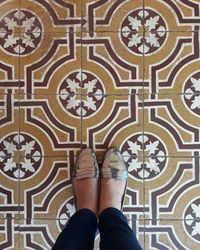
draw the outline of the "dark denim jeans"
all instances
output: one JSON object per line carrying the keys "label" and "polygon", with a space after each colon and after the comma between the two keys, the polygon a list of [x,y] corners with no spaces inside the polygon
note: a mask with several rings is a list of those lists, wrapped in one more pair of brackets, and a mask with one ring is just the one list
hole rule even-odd
{"label": "dark denim jeans", "polygon": [[101,214],[99,218],[99,226],[97,223],[96,217],[94,213],[88,209],[81,209],[78,211],[71,217],[66,226],[59,236],[52,250],[93,250],[94,246],[94,240],[98,225],[101,239],[100,244],[100,250],[142,250],[142,249],[135,235],[129,226],[126,218],[119,209],[111,208],[106,208]]}

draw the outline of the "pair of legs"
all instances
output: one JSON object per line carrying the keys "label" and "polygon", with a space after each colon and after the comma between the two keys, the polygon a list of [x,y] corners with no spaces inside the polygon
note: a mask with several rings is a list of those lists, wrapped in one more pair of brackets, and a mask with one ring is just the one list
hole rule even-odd
{"label": "pair of legs", "polygon": [[65,228],[58,238],[52,250],[93,250],[95,236],[98,226],[101,240],[100,245],[100,250],[140,250],[142,249],[133,232],[128,225],[126,218],[121,212],[127,181],[127,171],[121,155],[116,149],[110,149],[105,156],[104,162],[102,167],[99,171],[94,153],[90,149],[86,149],[81,152],[75,167],[73,182],[73,187],[75,196],[77,212],[71,217]]}

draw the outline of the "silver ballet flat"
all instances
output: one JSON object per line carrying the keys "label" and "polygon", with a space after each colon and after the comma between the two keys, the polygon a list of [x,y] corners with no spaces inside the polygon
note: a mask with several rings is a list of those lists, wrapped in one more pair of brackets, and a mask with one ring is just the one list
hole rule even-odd
{"label": "silver ballet flat", "polygon": [[123,195],[122,197],[121,208],[122,209],[127,186],[128,174],[127,168],[122,156],[119,150],[115,148],[110,148],[106,153],[105,155],[103,164],[100,170],[100,177],[104,179],[114,179],[123,180],[126,182]]}
{"label": "silver ballet flat", "polygon": [[97,161],[96,156],[93,150],[89,148],[87,148],[82,150],[75,164],[75,167],[73,173],[73,178],[76,179],[97,178],[99,177],[99,169]]}
{"label": "silver ballet flat", "polygon": [[128,179],[128,172],[125,163],[121,154],[116,148],[110,148],[106,153],[105,155],[103,164],[101,170],[101,178],[111,178],[124,180]]}

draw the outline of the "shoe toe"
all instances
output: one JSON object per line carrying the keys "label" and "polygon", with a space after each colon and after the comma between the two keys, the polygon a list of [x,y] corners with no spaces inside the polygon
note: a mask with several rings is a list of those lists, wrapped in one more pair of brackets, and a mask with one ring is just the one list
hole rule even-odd
{"label": "shoe toe", "polygon": [[99,172],[98,165],[95,154],[93,150],[89,148],[87,148],[82,150],[76,162],[74,172],[73,177],[78,179],[89,178],[96,178],[99,176]]}
{"label": "shoe toe", "polygon": [[122,156],[119,150],[115,148],[111,148],[106,152],[101,172],[101,174],[103,178],[111,178],[122,179],[126,179],[128,178],[128,174],[126,166]]}

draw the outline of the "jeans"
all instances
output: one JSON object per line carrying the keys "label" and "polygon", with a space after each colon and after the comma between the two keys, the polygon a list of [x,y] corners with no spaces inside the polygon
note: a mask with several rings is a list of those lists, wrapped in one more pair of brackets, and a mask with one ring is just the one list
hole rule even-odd
{"label": "jeans", "polygon": [[142,250],[142,249],[135,235],[129,226],[126,218],[121,211],[115,208],[107,208],[100,214],[99,221],[99,225],[97,223],[97,219],[95,215],[91,210],[87,209],[80,209],[71,217],[66,226],[59,236],[52,250],[93,250],[94,246],[94,242],[97,229],[97,226],[99,226],[100,237],[101,238],[100,245],[100,250]]}

